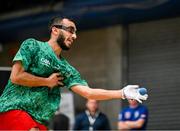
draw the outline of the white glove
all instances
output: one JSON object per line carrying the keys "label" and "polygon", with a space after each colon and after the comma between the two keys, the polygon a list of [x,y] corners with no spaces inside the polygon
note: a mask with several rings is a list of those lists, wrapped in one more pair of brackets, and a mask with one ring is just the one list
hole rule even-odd
{"label": "white glove", "polygon": [[136,100],[141,103],[142,103],[142,100],[146,100],[148,97],[148,95],[147,94],[143,95],[140,94],[138,90],[139,86],[137,85],[128,85],[122,89],[122,93],[123,99],[127,98],[128,99],[132,99]]}

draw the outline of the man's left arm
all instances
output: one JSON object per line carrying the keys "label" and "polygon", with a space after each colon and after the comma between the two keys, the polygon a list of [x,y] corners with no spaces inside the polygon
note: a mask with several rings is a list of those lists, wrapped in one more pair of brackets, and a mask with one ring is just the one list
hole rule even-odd
{"label": "man's left arm", "polygon": [[145,122],[145,120],[143,119],[139,119],[136,121],[127,121],[123,122],[128,126],[129,129],[136,128],[141,128]]}
{"label": "man's left arm", "polygon": [[109,90],[101,89],[91,88],[87,86],[77,85],[75,85],[71,87],[71,90],[76,93],[88,99],[102,100],[119,99],[134,99],[140,102],[142,102],[142,100],[146,100],[148,97],[147,93],[146,95],[141,95],[138,91],[138,87],[140,86],[136,85],[129,85],[123,88],[124,89],[116,90]]}
{"label": "man's left arm", "polygon": [[140,111],[140,116],[138,120],[134,121],[126,121],[126,123],[129,127],[130,128],[140,128],[144,125],[148,118],[148,111],[146,107],[143,107]]}
{"label": "man's left arm", "polygon": [[67,64],[67,66],[68,70],[66,74],[64,82],[67,88],[71,89],[74,92],[88,99],[102,100],[119,99],[134,99],[142,103],[142,100],[146,100],[148,97],[148,95],[147,94],[143,95],[140,94],[138,90],[139,86],[137,85],[129,85],[123,88],[124,89],[114,90],[108,90],[104,89],[90,88],[87,83],[83,80],[81,78],[80,74],[75,68]]}
{"label": "man's left arm", "polygon": [[125,131],[131,128],[125,123],[127,122],[123,121],[119,121],[118,124],[118,130],[121,131]]}
{"label": "man's left arm", "polygon": [[77,85],[74,86],[73,87],[72,85],[71,90],[74,92],[88,99],[103,100],[118,99],[122,98],[123,97],[122,94],[122,90],[112,90],[98,89],[94,89],[87,86]]}

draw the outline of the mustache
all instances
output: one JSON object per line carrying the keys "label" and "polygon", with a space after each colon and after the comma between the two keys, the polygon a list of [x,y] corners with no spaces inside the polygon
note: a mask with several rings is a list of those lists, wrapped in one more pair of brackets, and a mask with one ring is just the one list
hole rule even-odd
{"label": "mustache", "polygon": [[58,45],[63,49],[61,50],[65,50],[66,51],[70,49],[71,48],[67,46],[64,41],[65,41],[65,38],[63,34],[60,34],[57,39],[57,41]]}

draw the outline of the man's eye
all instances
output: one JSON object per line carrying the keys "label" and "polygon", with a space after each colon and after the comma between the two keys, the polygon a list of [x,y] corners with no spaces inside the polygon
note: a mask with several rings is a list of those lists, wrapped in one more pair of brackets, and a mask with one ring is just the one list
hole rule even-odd
{"label": "man's eye", "polygon": [[67,30],[72,33],[73,33],[74,35],[75,31],[74,27],[68,27],[68,29]]}

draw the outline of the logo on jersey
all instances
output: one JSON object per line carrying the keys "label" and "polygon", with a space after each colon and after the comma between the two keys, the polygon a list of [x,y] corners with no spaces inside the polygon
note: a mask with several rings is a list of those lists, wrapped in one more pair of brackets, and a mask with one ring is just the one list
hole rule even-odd
{"label": "logo on jersey", "polygon": [[126,112],[125,114],[125,118],[128,119],[131,117],[131,113],[130,112]]}
{"label": "logo on jersey", "polygon": [[41,58],[40,60],[43,65],[50,67],[50,63],[49,60],[45,59],[46,58]]}
{"label": "logo on jersey", "polygon": [[141,118],[146,118],[146,115],[145,114],[141,114]]}
{"label": "logo on jersey", "polygon": [[119,114],[118,118],[120,119],[118,120],[122,120],[122,114]]}
{"label": "logo on jersey", "polygon": [[[67,70],[61,70],[61,74],[67,77],[67,78],[71,76],[72,75],[70,70],[66,69]],[[60,71],[60,66],[58,65],[54,66],[53,65],[53,69],[57,71]]]}
{"label": "logo on jersey", "polygon": [[139,111],[137,111],[134,113],[134,117],[137,118],[138,118],[140,114],[139,115]]}

